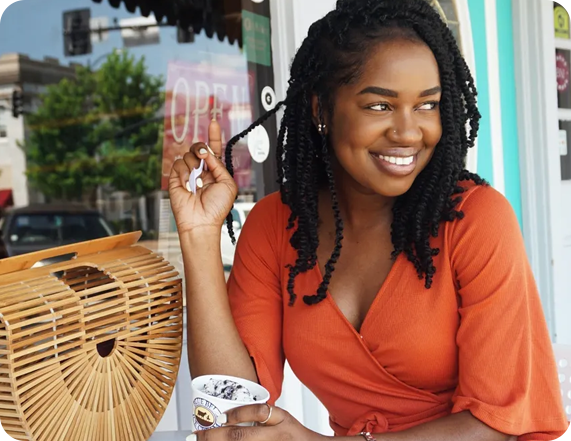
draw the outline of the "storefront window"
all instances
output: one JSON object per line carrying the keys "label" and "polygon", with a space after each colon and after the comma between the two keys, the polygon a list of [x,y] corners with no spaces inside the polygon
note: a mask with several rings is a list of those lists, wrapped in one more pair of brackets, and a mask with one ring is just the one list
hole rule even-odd
{"label": "storefront window", "polygon": [[554,25],[556,41],[556,83],[558,98],[559,120],[559,146],[561,166],[561,174],[562,180],[566,181],[571,180],[571,154],[568,147],[571,142],[571,48],[569,37],[569,13],[559,4],[554,1]]}
{"label": "storefront window", "polygon": [[[176,232],[168,200],[167,181],[174,160],[183,155],[194,142],[206,140],[209,121],[215,116],[222,126],[224,141],[243,130],[273,103],[273,75],[270,38],[269,2],[242,0],[187,2],[186,9],[174,0],[158,2],[125,2],[101,0],[24,0],[13,4],[4,13],[0,27],[0,100],[7,102],[10,130],[0,124],[0,137],[6,138],[11,176],[10,189],[16,208],[40,203],[44,215],[52,219],[66,219],[66,205],[73,203],[98,213],[107,228],[90,228],[90,236],[139,230],[143,232],[142,245],[162,253],[182,270]],[[240,192],[235,208],[237,224],[241,226],[253,204],[273,189],[275,175],[270,164],[273,145],[260,145],[252,136],[235,147],[234,169]],[[62,245],[61,234],[50,234],[36,241],[37,249]],[[225,267],[232,267],[234,247],[228,237],[222,243]],[[276,139],[275,118],[263,125],[269,139]],[[2,240],[11,242],[10,232],[17,226],[3,226]],[[254,149],[260,146],[270,161],[264,161]],[[78,234],[65,242],[85,240],[87,234]],[[56,224],[47,222],[50,232],[57,231]],[[16,101],[11,98],[15,90],[21,92]],[[21,23],[26,23],[26,32],[22,33]]]}
{"label": "storefront window", "polygon": [[459,44],[461,44],[460,27],[457,10],[456,9],[455,0],[427,0],[439,13],[441,16],[447,23]]}

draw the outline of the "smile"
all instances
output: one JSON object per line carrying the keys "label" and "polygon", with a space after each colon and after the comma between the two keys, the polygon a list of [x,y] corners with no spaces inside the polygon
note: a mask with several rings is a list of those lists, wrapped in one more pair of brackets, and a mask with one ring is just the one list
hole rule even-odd
{"label": "smile", "polygon": [[389,163],[401,166],[407,166],[413,163],[416,156],[400,157],[388,156],[378,155],[379,158]]}
{"label": "smile", "polygon": [[375,153],[371,153],[371,157],[373,158],[376,165],[383,173],[396,177],[402,177],[410,175],[415,171],[417,164],[417,155],[407,156],[392,156],[382,155]]}

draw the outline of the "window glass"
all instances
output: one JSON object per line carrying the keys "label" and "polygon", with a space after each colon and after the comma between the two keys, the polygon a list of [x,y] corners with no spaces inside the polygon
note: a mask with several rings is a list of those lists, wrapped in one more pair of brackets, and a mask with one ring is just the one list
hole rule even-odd
{"label": "window glass", "polygon": [[[10,185],[16,207],[36,206],[41,213],[28,213],[11,226],[9,241],[31,244],[28,251],[44,248],[55,240],[87,239],[107,234],[106,221],[116,233],[142,230],[141,244],[155,251],[160,251],[182,271],[180,250],[168,198],[168,178],[173,162],[184,154],[194,142],[207,140],[208,123],[215,116],[223,128],[223,141],[244,130],[270,104],[261,100],[261,91],[274,86],[271,59],[269,3],[234,0],[219,2],[176,2],[179,13],[170,17],[168,4],[176,0],[153,1],[151,8],[126,8],[125,2],[102,0],[23,0],[11,5],[3,15],[0,25],[0,102],[8,103],[2,115],[10,117],[10,126],[0,121],[0,137],[7,139],[7,163],[0,166],[11,168],[13,179]],[[253,160],[246,138],[235,146],[234,163],[235,177],[240,189],[235,216],[237,230],[241,229],[246,216],[239,204],[253,204],[271,190],[268,182],[276,181],[268,166]],[[58,216],[54,207],[74,203],[97,212],[101,218]],[[223,245],[227,251],[226,268],[232,266],[234,247],[231,243]],[[276,139],[274,118],[265,125],[271,140]],[[13,91],[22,91],[14,102]],[[22,32],[21,23],[26,23],[26,32]],[[19,115],[12,119],[14,108]]]}
{"label": "window glass", "polygon": [[23,214],[14,216],[11,220],[8,230],[7,239],[8,243],[18,245],[30,245],[37,244],[58,246],[63,244],[80,242],[110,236],[112,231],[99,214],[92,213],[76,214],[49,214]]}
{"label": "window glass", "polygon": [[459,44],[461,46],[460,25],[456,8],[455,0],[427,0],[439,13],[441,16],[447,23]]}

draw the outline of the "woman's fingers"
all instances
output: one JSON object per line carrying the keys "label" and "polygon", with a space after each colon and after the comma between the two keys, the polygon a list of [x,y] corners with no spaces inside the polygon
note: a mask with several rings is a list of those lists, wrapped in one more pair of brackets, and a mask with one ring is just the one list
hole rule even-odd
{"label": "woman's fingers", "polygon": [[[274,426],[282,423],[287,418],[288,414],[280,408],[271,406],[268,404],[257,404],[255,405],[248,405],[232,409],[226,412],[227,421],[225,425],[234,425],[244,423],[262,423],[266,426]],[[220,416],[218,420],[220,422]]]}
{"label": "woman's fingers", "polygon": [[222,148],[222,137],[221,128],[219,124],[216,120],[212,120],[209,126],[208,132],[209,144],[215,156],[221,156]]}
{"label": "woman's fingers", "polygon": [[190,170],[187,164],[183,159],[179,159],[174,163],[169,180],[169,187],[171,190],[178,187],[181,187],[188,190],[188,186],[187,186],[190,175]]}
{"label": "woman's fingers", "polygon": [[180,186],[194,193],[200,189],[215,183],[226,183],[235,192],[235,183],[222,162],[214,153],[210,147],[204,143],[195,143],[190,149],[182,158],[176,161],[173,167],[169,181],[169,187],[173,189]]}
{"label": "woman's fingers", "polygon": [[[220,182],[226,180],[231,180],[233,181],[226,168],[214,150],[210,147],[203,143],[198,143],[191,146],[190,152],[196,156],[198,164],[201,159],[204,159],[208,170],[216,182]],[[198,168],[198,165],[194,166]]]}
{"label": "woman's fingers", "polygon": [[238,440],[243,441],[266,441],[278,439],[275,427],[253,427],[231,426],[232,427],[227,427],[196,432],[185,439],[188,441],[234,441]]}
{"label": "woman's fingers", "polygon": [[[187,437],[187,441],[232,441],[236,440],[247,441],[264,441],[278,439],[274,437],[278,435],[276,426],[284,422],[289,415],[288,413],[279,408],[263,404],[258,405],[250,405],[232,409],[221,415],[216,419],[219,423],[226,419],[223,428],[200,431]],[[236,426],[243,423],[258,423],[258,426],[250,427]]]}

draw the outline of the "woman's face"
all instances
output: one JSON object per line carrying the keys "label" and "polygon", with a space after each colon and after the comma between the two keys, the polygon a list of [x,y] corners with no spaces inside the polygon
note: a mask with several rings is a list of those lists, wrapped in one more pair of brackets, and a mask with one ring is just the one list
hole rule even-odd
{"label": "woman's face", "polygon": [[355,83],[340,87],[335,95],[334,112],[327,129],[330,140],[339,165],[339,184],[357,185],[360,191],[391,197],[399,196],[407,192],[420,172],[427,166],[442,135],[442,130],[439,106],[441,87],[438,65],[432,52],[425,44],[402,40],[381,42],[364,67],[362,75]]}

